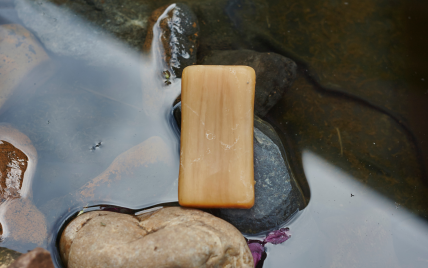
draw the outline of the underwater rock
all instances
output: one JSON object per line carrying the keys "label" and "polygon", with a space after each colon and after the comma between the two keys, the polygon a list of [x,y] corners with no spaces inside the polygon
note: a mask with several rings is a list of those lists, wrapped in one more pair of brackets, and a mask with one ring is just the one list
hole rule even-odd
{"label": "underwater rock", "polygon": [[69,268],[80,267],[117,267],[119,263],[121,267],[253,267],[252,255],[243,236],[233,226],[222,220],[199,210],[176,207],[169,207],[137,216],[128,215],[113,212],[95,211],[83,214],[70,222],[61,235],[60,244],[60,254],[64,264]]}
{"label": "underwater rock", "polygon": [[[254,234],[270,230],[280,225],[286,221],[297,211],[303,209],[306,205],[305,199],[292,173],[287,160],[285,150],[279,137],[271,125],[256,116],[254,118],[254,167],[255,193],[255,205],[250,209],[216,209],[210,210],[213,214],[231,223],[243,233]],[[172,112],[179,128],[181,124],[181,103],[178,103]]]}
{"label": "underwater rock", "polygon": [[283,146],[274,129],[267,123],[255,116],[254,125],[254,167],[255,193],[255,203],[253,207],[247,210],[237,209],[221,209],[212,211],[215,215],[229,222],[244,233],[254,234],[270,230],[280,225],[286,221],[297,211],[302,209],[306,206],[304,197],[295,180],[288,164]]}
{"label": "underwater rock", "polygon": [[[168,6],[164,6],[155,10],[150,17],[147,36],[144,45],[144,51],[149,52],[153,44],[155,47],[152,56],[159,55],[162,61],[164,72],[170,72],[164,75],[168,81],[171,75],[181,79],[183,69],[188,66],[196,64],[197,45],[199,29],[199,24],[196,16],[190,8],[186,4],[180,3]],[[152,42],[154,38],[155,43]]]}
{"label": "underwater rock", "polygon": [[9,267],[9,265],[15,261],[18,257],[22,255],[22,254],[13,250],[7,248],[1,247],[0,248],[0,268],[5,268]]}
{"label": "underwater rock", "polygon": [[27,253],[20,256],[16,261],[11,264],[8,268],[54,268],[54,265],[52,261],[50,253],[46,250],[38,247],[31,251]]}
{"label": "underwater rock", "polygon": [[49,68],[50,58],[36,39],[29,31],[20,25],[16,24],[8,24],[4,25],[0,25],[0,107],[2,113],[11,103],[6,102],[15,92],[18,87],[28,87],[34,89],[40,83],[49,77],[52,73],[52,69]]}
{"label": "underwater rock", "polygon": [[82,59],[96,66],[105,66],[117,61],[122,56],[120,52],[128,53],[125,47],[130,47],[137,51],[141,50],[147,30],[147,21],[153,8],[143,1],[126,0],[122,1],[106,0],[65,0],[61,1],[37,0],[15,0],[15,9],[25,26],[31,29],[49,51],[61,56],[68,56],[78,59]]}
{"label": "underwater rock", "polygon": [[244,65],[252,67],[256,72],[256,86],[254,110],[255,110],[255,114],[262,117],[281,99],[286,89],[291,86],[296,77],[297,66],[292,60],[275,53],[261,53],[249,50],[229,50],[225,51],[212,51],[201,60],[201,64],[208,65]]}

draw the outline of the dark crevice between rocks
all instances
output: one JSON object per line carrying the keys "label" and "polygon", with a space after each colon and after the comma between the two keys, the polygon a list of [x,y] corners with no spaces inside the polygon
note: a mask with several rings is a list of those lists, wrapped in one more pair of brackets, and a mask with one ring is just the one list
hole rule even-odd
{"label": "dark crevice between rocks", "polygon": [[377,105],[363,98],[331,87],[327,87],[320,84],[319,79],[308,64],[299,56],[295,53],[290,51],[283,47],[283,45],[267,33],[254,29],[255,33],[254,40],[264,47],[269,49],[271,51],[289,58],[296,62],[298,69],[298,73],[303,76],[310,84],[314,86],[315,90],[326,95],[334,97],[339,97],[346,100],[354,102],[388,116],[402,128],[415,147],[417,154],[418,163],[421,168],[423,182],[428,185],[428,178],[423,156],[422,152],[416,137],[407,124],[401,117],[392,113],[384,108]]}

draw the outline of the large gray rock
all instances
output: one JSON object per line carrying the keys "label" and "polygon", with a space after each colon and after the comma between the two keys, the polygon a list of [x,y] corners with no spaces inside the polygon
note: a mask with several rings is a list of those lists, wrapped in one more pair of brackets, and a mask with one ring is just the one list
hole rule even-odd
{"label": "large gray rock", "polygon": [[270,125],[259,118],[255,117],[254,124],[254,166],[255,192],[255,205],[250,209],[222,209],[215,211],[215,215],[231,223],[243,233],[254,234],[270,230],[280,225],[286,221],[297,211],[305,207],[305,199],[295,180],[287,162],[284,149],[280,140],[275,131]]}
{"label": "large gray rock", "polygon": [[60,243],[60,255],[66,267],[71,268],[78,267],[82,268],[103,267],[143,267],[147,268],[154,267],[237,267],[254,267],[251,253],[244,238],[238,230],[228,223],[207,213],[194,209],[188,209],[177,207],[162,208],[155,212],[134,216],[112,212],[96,211],[83,214],[75,219],[66,227],[61,236]]}
{"label": "large gray rock", "polygon": [[[213,214],[231,223],[243,233],[256,234],[270,230],[280,225],[285,222],[297,211],[303,209],[306,205],[306,201],[301,190],[297,184],[288,163],[285,150],[279,137],[271,125],[256,116],[254,119],[254,167],[255,193],[255,205],[250,209],[228,209],[210,210]],[[181,123],[181,102],[174,107],[173,114],[179,128]]]}
{"label": "large gray rock", "polygon": [[281,99],[286,89],[290,87],[296,78],[297,65],[292,60],[275,53],[261,53],[249,50],[227,50],[225,51],[212,51],[202,59],[201,64],[208,65],[244,65],[252,67],[256,73],[255,107],[254,106],[255,114],[262,117]]}

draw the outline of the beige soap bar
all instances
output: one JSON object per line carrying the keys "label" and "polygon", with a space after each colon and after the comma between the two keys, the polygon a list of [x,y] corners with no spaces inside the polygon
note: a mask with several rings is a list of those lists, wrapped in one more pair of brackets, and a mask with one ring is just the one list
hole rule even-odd
{"label": "beige soap bar", "polygon": [[179,183],[178,193],[180,205],[185,206],[204,208],[251,208],[254,203],[253,129],[253,120],[255,85],[255,72],[251,67],[243,66],[196,66],[185,67],[182,77],[182,104],[181,141]]}

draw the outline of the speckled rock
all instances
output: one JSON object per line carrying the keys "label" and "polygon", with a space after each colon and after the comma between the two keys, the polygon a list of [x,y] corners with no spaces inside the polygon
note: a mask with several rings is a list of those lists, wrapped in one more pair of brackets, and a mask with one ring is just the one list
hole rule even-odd
{"label": "speckled rock", "polygon": [[225,51],[212,51],[202,59],[201,64],[206,65],[244,65],[252,67],[256,73],[255,109],[255,114],[259,116],[263,116],[280,100],[287,88],[291,86],[296,77],[297,66],[292,60],[275,53],[261,53],[249,50],[227,50]]}
{"label": "speckled rock", "polygon": [[190,8],[186,4],[178,3],[159,8],[153,12],[149,20],[148,33],[144,45],[144,51],[149,52],[153,44],[155,47],[152,56],[158,56],[161,60],[164,70],[169,72],[167,80],[170,79],[170,76],[181,78],[183,69],[190,65],[196,64],[197,43],[199,31],[199,24],[196,16]]}
{"label": "speckled rock", "polygon": [[[306,205],[306,201],[292,173],[287,160],[285,150],[279,137],[271,125],[256,116],[254,119],[254,167],[255,193],[255,205],[250,209],[226,209],[210,210],[213,214],[231,223],[243,233],[254,234],[268,231],[280,225],[285,222],[297,211],[303,209]],[[180,128],[181,114],[181,102],[174,107],[173,113],[179,129]]]}
{"label": "speckled rock", "polygon": [[224,221],[200,210],[172,207],[159,210],[155,212],[134,216],[112,212],[96,211],[83,214],[68,224],[61,236],[60,243],[60,255],[67,268],[103,267],[107,268],[112,267],[212,267],[253,267],[252,256],[244,238],[236,228]]}

